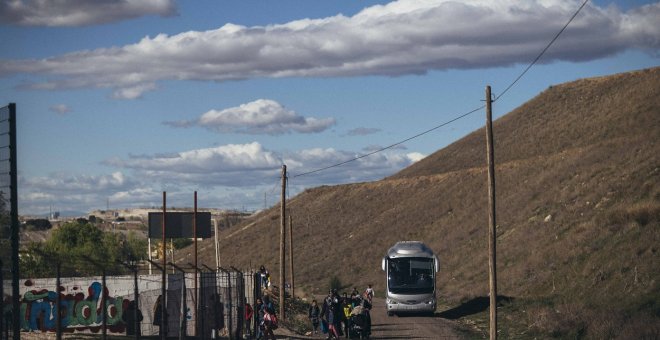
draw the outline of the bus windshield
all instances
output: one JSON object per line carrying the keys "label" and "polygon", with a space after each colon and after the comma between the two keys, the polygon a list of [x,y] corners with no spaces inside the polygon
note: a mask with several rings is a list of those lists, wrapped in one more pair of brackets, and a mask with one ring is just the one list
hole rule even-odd
{"label": "bus windshield", "polygon": [[388,288],[391,293],[398,294],[426,294],[433,293],[434,289],[435,278],[434,263],[432,258],[411,257],[405,258],[392,258],[388,259]]}

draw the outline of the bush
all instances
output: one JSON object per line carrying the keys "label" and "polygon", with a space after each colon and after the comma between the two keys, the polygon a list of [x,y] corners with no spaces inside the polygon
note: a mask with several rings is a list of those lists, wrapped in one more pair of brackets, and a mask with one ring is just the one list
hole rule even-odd
{"label": "bush", "polygon": [[335,275],[333,275],[330,279],[329,284],[329,288],[330,290],[335,289],[339,291],[343,286],[339,278]]}
{"label": "bush", "polygon": [[32,226],[35,230],[47,230],[52,228],[52,224],[46,219],[30,219],[25,222],[26,227]]}

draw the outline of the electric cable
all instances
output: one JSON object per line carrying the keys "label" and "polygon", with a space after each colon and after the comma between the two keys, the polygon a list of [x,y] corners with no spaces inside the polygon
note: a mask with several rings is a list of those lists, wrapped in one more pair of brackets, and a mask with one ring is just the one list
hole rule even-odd
{"label": "electric cable", "polygon": [[[356,157],[328,166],[305,172],[292,176],[292,178],[295,178],[308,175],[340,166],[381,152],[422,136],[465,117],[484,108],[485,105],[482,106],[467,112],[441,124],[413,136],[390,145]],[[493,101],[496,101],[509,91],[540,59],[566,29],[579,13],[585,6],[589,0],[585,0],[562,28],[528,66],[496,97]]]}
{"label": "electric cable", "polygon": [[360,155],[345,161],[321,168],[292,176],[294,178],[303,176],[326,170],[332,168],[336,167],[361,159],[394,147],[414,139],[438,129],[456,121],[465,117],[484,108],[485,104],[481,106],[456,117],[450,120],[415,135],[395,143],[370,152],[362,155]]}
{"label": "electric cable", "polygon": [[574,19],[585,6],[589,0],[585,0],[582,4],[568,21],[562,28],[546,46],[541,52],[521,73],[515,80],[506,87],[504,91],[497,96],[495,98],[493,101],[497,101],[500,98],[522,78],[529,70],[532,66],[536,64],[545,53],[553,44],[565,30]]}

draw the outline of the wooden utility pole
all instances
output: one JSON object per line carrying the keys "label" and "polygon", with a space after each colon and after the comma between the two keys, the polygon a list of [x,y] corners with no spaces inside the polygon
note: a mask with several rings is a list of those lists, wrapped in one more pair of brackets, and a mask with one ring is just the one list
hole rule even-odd
{"label": "wooden utility pole", "polygon": [[285,276],[285,255],[286,235],[285,231],[286,223],[286,165],[282,165],[282,177],[281,200],[281,215],[280,238],[280,271],[279,304],[279,312],[281,320],[285,320]]}
{"label": "wooden utility pole", "polygon": [[219,246],[218,231],[219,233],[217,218],[212,220],[214,228],[215,248],[216,270],[220,267],[220,263]]}
{"label": "wooden utility pole", "polygon": [[293,216],[289,215],[289,259],[290,279],[291,291],[291,295],[295,300],[294,275],[294,271],[293,250],[293,246],[292,227],[293,229],[292,217]]}
{"label": "wooden utility pole", "polygon": [[486,88],[486,117],[487,147],[488,177],[489,209],[489,275],[490,309],[490,339],[493,340],[497,339],[497,313],[496,309],[497,299],[496,259],[496,226],[495,181],[494,150],[492,124],[492,110],[491,89],[489,85]]}
{"label": "wooden utility pole", "polygon": [[162,208],[163,212],[162,221],[162,231],[161,240],[162,258],[161,263],[162,267],[161,298],[160,302],[161,304],[161,318],[159,328],[159,334],[161,339],[166,339],[167,335],[167,329],[166,296],[166,278],[167,280],[166,271],[166,193],[167,192],[163,191],[163,204]]}

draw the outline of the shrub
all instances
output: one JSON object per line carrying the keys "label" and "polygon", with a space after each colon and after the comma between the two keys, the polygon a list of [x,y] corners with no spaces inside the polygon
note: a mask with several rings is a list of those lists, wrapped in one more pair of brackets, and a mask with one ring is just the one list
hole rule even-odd
{"label": "shrub", "polygon": [[330,278],[329,285],[329,289],[337,289],[338,291],[342,288],[342,284],[339,278],[335,275],[334,275]]}

